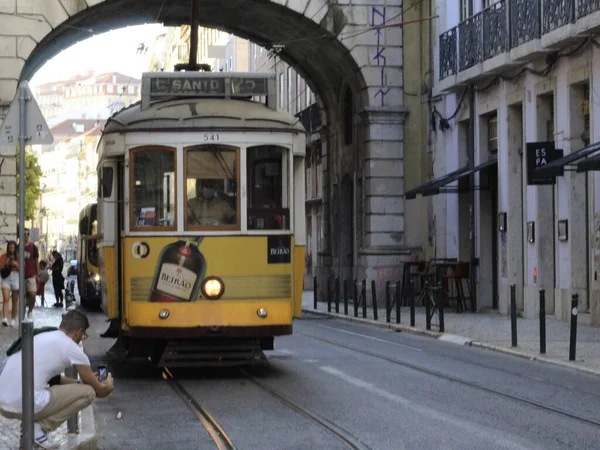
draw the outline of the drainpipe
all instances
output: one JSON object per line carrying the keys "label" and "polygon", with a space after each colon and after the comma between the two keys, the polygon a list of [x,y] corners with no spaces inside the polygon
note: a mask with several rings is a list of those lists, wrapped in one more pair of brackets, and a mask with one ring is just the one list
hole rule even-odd
{"label": "drainpipe", "polygon": [[[476,313],[477,307],[476,278],[476,239],[475,216],[475,203],[476,199],[475,192],[475,173],[470,175],[470,194],[471,198],[470,217],[470,253],[471,265],[470,277],[472,302],[472,311]],[[471,167],[474,167],[475,159],[475,98],[476,96],[475,85],[469,85],[470,92],[469,118],[468,159]]]}

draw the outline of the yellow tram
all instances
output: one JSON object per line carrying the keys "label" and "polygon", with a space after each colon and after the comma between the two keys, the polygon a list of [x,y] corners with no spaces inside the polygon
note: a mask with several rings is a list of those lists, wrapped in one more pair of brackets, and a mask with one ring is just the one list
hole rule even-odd
{"label": "yellow tram", "polygon": [[275,79],[273,74],[164,72],[142,75],[142,101],[113,115],[107,122],[98,149],[98,245],[103,309],[112,323],[105,336],[119,337],[118,346],[133,356],[147,356],[160,365],[187,365],[238,364],[261,358],[264,349],[272,349],[274,337],[291,334],[293,319],[301,315],[305,246],[304,172],[305,130],[295,117],[275,109]]}

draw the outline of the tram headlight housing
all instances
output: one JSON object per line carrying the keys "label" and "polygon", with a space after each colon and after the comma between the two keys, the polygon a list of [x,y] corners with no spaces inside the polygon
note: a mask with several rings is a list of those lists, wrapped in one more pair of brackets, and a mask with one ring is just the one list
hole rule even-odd
{"label": "tram headlight housing", "polygon": [[213,300],[217,300],[223,295],[224,291],[224,284],[222,280],[217,277],[207,277],[203,282],[201,287],[202,291],[204,297]]}
{"label": "tram headlight housing", "polygon": [[170,315],[170,311],[167,309],[162,309],[159,313],[159,318],[163,320],[167,319]]}
{"label": "tram headlight housing", "polygon": [[261,318],[266,318],[268,314],[266,309],[264,308],[259,308],[256,313]]}

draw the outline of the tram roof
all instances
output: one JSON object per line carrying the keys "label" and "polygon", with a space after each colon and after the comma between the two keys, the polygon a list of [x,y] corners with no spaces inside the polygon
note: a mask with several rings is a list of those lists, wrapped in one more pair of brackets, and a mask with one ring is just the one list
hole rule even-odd
{"label": "tram roof", "polygon": [[141,110],[141,102],[136,103],[114,114],[107,122],[104,128],[104,134],[131,131],[138,131],[155,132],[172,130],[181,131],[211,130],[270,131],[284,131],[305,132],[304,128],[299,119],[285,112],[274,110],[261,103],[245,100],[214,98],[183,98],[153,103],[149,108]]}

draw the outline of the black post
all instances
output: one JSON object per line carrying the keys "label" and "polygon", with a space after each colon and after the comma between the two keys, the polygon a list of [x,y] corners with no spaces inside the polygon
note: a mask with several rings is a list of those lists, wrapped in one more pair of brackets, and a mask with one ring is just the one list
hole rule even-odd
{"label": "black post", "polygon": [[[430,305],[429,296],[426,294],[424,297],[425,306],[426,314],[426,328],[427,330],[431,330],[431,328]],[[425,282],[425,286],[424,289],[426,289],[427,291],[428,282]]]}
{"label": "black post", "polygon": [[317,276],[313,277],[313,293],[314,299],[313,297],[314,308],[316,311],[317,307],[318,298],[317,295],[318,295]]}
{"label": "black post", "polygon": [[344,313],[347,317],[348,313],[348,280],[346,279],[344,279],[343,293],[344,297]]}
{"label": "black post", "polygon": [[340,284],[339,279],[340,278],[336,277],[335,282],[335,312],[338,313],[339,313],[340,300]]}
{"label": "black post", "polygon": [[353,301],[354,313],[354,317],[358,317],[358,309],[360,300],[359,299],[357,285],[357,280],[353,278]]}
{"label": "black post", "polygon": [[397,280],[396,285],[395,298],[396,298],[395,302],[396,310],[396,323],[400,325],[401,319],[401,288],[401,282]]}
{"label": "black post", "polygon": [[410,310],[410,325],[411,327],[415,327],[415,309],[414,288],[414,281],[410,279],[409,284],[409,288]]}
{"label": "black post", "polygon": [[327,310],[330,314],[331,310],[331,277],[332,276],[328,275],[327,280]]}
{"label": "black post", "polygon": [[374,320],[377,321],[378,319],[377,295],[376,292],[376,284],[375,280],[372,280],[371,283],[373,310]]}
{"label": "black post", "polygon": [[390,281],[386,281],[386,322],[389,323],[391,322],[391,300],[390,285]]}
{"label": "black post", "polygon": [[545,290],[541,289],[539,292],[539,313],[540,335],[540,353],[545,355],[546,351],[546,324],[545,301]]}
{"label": "black post", "polygon": [[577,326],[578,304],[578,294],[576,293],[572,295],[571,323],[570,336],[569,361],[574,361],[576,357],[576,348]]}
{"label": "black post", "polygon": [[438,282],[438,303],[439,325],[439,329],[441,333],[445,332],[444,315],[444,309],[445,293],[442,282],[440,282],[442,281]]}
{"label": "black post", "polygon": [[517,322],[516,299],[516,285],[512,284],[510,287],[511,305],[511,329],[512,347],[517,347]]}
{"label": "black post", "polygon": [[366,290],[366,280],[362,280],[362,287],[361,291],[362,303],[362,308],[363,318],[367,318],[367,309]]}

